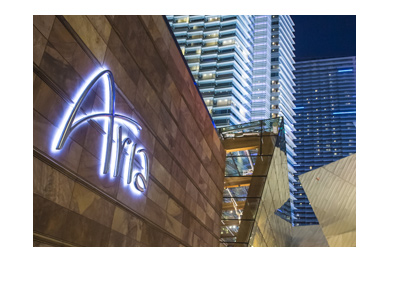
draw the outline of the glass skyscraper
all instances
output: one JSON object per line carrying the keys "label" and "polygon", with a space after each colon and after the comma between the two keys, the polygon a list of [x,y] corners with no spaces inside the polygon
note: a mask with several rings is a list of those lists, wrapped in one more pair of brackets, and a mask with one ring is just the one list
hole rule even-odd
{"label": "glass skyscraper", "polygon": [[251,121],[252,66],[254,33],[253,24],[254,20],[252,16],[239,16],[202,15],[198,16],[166,16],[183,54],[194,77],[205,102],[217,128]]}
{"label": "glass skyscraper", "polygon": [[166,17],[168,21],[200,91],[217,128],[281,116],[285,118],[285,134],[287,145],[287,157],[289,173],[289,186],[292,193],[296,190],[294,186],[295,178],[294,159],[295,155],[294,116],[294,65],[294,24],[289,15],[269,15],[263,16],[241,15],[171,15]]}
{"label": "glass skyscraper", "polygon": [[[295,80],[296,86],[296,114],[295,118],[296,122],[295,142],[297,155],[295,168],[298,175],[346,157],[356,152],[356,57],[343,57],[339,58],[332,58],[302,61],[296,62]],[[300,225],[317,224],[318,222],[304,191],[296,177],[296,188],[293,212],[294,218],[292,222],[295,226]]]}

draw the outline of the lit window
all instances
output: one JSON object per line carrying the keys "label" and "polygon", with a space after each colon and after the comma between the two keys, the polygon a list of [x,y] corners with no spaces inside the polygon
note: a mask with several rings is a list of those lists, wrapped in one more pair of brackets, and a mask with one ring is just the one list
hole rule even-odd
{"label": "lit window", "polygon": [[316,93],[318,90],[315,90]]}

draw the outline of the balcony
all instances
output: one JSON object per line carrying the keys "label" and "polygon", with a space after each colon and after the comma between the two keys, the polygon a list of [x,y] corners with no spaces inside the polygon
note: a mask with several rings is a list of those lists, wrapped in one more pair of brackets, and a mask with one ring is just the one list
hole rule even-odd
{"label": "balcony", "polygon": [[237,25],[235,24],[233,25],[229,25],[221,27],[220,31],[224,31],[233,29],[237,29],[236,28]]}
{"label": "balcony", "polygon": [[190,23],[204,23],[204,18],[195,19],[191,18],[190,21]]}
{"label": "balcony", "polygon": [[218,25],[214,25],[216,26],[205,26],[204,28],[204,32],[209,32],[213,31],[218,32],[220,30],[220,26]]}
{"label": "balcony", "polygon": [[186,27],[177,27],[173,26],[172,28],[173,32],[183,32],[188,30],[188,28]]}
{"label": "balcony", "polygon": [[197,42],[191,43],[187,42],[186,44],[186,48],[195,47],[200,47],[202,46],[202,42]]}

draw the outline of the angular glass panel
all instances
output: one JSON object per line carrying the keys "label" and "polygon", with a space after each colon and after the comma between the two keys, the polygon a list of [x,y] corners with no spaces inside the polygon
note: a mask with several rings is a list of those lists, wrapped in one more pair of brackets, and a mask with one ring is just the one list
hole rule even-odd
{"label": "angular glass panel", "polygon": [[[269,213],[273,214],[288,198],[288,185],[287,168],[281,167],[286,165],[286,153],[280,148],[285,148],[285,135],[282,129],[283,123],[281,117],[270,120],[265,120],[227,127],[219,129],[219,133],[223,140],[224,149],[231,151],[226,156],[226,173],[224,185],[226,186],[223,192],[223,200],[221,220],[222,224],[221,231],[221,243],[227,246],[247,246],[254,243],[261,246],[267,244],[265,237],[270,236],[270,230],[264,227],[271,224]],[[249,241],[255,220],[257,215],[257,227],[258,235],[256,240]],[[265,197],[262,204],[263,209],[259,211],[261,196]],[[278,160],[276,165],[271,166],[273,156]],[[272,220],[279,217],[273,215]]]}
{"label": "angular glass panel", "polygon": [[248,242],[248,241],[250,234],[254,221],[232,220],[222,220],[221,235],[221,241],[226,242]]}
{"label": "angular glass panel", "polygon": [[247,197],[248,190],[249,186],[239,186],[241,187],[226,188],[223,192],[223,197],[226,198],[234,197],[237,198],[243,197]]}
{"label": "angular glass panel", "polygon": [[241,214],[241,219],[249,219],[254,220],[257,212],[258,207],[260,200],[259,198],[247,198],[245,201],[238,203],[238,210],[241,211],[242,215]]}
{"label": "angular glass panel", "polygon": [[238,170],[234,162],[233,158],[229,157],[226,158],[225,176],[238,176],[240,175]]}
{"label": "angular glass panel", "polygon": [[272,158],[271,156],[258,156],[256,160],[256,165],[254,169],[253,176],[267,176],[270,165]]}
{"label": "angular glass panel", "polygon": [[230,247],[247,247],[248,245],[248,243],[223,243],[225,246]]}

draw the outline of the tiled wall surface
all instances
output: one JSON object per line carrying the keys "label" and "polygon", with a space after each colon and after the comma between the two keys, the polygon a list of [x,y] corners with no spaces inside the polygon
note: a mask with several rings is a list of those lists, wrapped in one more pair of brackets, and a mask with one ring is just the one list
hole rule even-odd
{"label": "tiled wall surface", "polygon": [[[220,223],[225,162],[225,153],[192,78],[162,16],[33,16],[33,142],[34,146],[33,175],[33,220],[34,246],[64,245],[81,246],[219,246]],[[100,165],[101,143],[105,134],[101,122],[85,124],[72,133],[61,151],[55,153],[51,147],[54,134],[60,127],[66,109],[71,106],[75,94],[90,75],[101,67],[112,71],[117,88],[116,101],[116,110],[137,120],[143,128],[135,139],[147,149],[150,163],[150,176],[148,189],[142,194],[135,194],[125,187],[121,178],[112,179],[109,175],[100,176]],[[99,110],[104,104],[103,88],[100,83],[94,87],[80,112],[88,113]]]}

